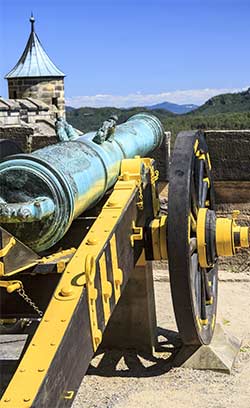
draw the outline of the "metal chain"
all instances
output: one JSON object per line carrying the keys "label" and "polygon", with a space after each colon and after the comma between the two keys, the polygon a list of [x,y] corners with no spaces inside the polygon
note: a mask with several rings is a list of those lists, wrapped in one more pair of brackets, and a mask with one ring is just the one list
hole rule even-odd
{"label": "metal chain", "polygon": [[159,171],[154,169],[153,165],[150,170],[152,171],[150,171],[151,175],[151,184],[155,184],[155,183],[159,178]]}
{"label": "metal chain", "polygon": [[17,290],[18,293],[25,301],[27,303],[34,309],[37,314],[41,317],[43,316],[43,313],[38,307],[31,299],[26,293],[24,289],[23,290],[23,286],[22,288]]}
{"label": "metal chain", "polygon": [[142,184],[140,183],[138,186],[138,195],[139,201],[136,203],[138,208],[140,209],[138,210],[143,210],[144,207],[143,196]]}

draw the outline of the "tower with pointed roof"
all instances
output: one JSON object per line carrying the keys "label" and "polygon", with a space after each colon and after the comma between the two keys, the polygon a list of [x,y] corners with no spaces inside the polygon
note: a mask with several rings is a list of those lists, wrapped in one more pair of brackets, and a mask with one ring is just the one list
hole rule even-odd
{"label": "tower with pointed roof", "polygon": [[51,111],[54,112],[54,117],[65,116],[64,82],[65,74],[59,69],[55,65],[48,56],[43,47],[34,29],[35,20],[32,14],[30,18],[31,28],[31,32],[27,43],[23,53],[15,66],[5,77],[8,82],[9,99],[18,99],[29,98],[38,99],[50,106]]}

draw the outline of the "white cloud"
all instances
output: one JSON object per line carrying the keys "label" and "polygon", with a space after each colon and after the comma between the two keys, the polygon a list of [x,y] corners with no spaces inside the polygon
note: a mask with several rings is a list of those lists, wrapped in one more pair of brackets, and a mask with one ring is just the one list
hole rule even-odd
{"label": "white cloud", "polygon": [[66,98],[66,105],[74,107],[81,107],[85,106],[94,107],[106,107],[108,106],[117,107],[148,106],[166,101],[181,104],[195,104],[200,105],[213,96],[225,93],[239,92],[246,88],[209,88],[201,89],[179,90],[168,92],[164,92],[157,94],[144,94],[140,92],[133,93],[126,95],[99,94],[95,95],[91,95],[75,96]]}

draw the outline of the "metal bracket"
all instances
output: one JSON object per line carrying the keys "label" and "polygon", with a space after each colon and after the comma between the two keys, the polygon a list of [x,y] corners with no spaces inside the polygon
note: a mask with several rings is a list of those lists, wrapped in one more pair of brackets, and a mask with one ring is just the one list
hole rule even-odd
{"label": "metal bracket", "polygon": [[[164,215],[157,218],[155,218],[150,222],[149,227],[151,239],[149,240],[150,248],[152,247],[150,254],[151,255],[153,260],[166,260],[168,259],[167,248],[167,217],[168,216]],[[147,239],[147,234],[146,236],[146,241]]]}
{"label": "metal bracket", "polygon": [[0,287],[5,288],[6,288],[7,292],[10,294],[15,291],[21,289],[23,286],[22,282],[18,280],[9,281],[0,281]]}
{"label": "metal bracket", "polygon": [[115,234],[114,233],[110,241],[110,246],[112,262],[113,277],[114,283],[114,291],[115,303],[117,303],[121,295],[121,286],[123,282],[123,272],[119,267],[118,262],[117,251],[117,247]]}
{"label": "metal bracket", "polygon": [[14,237],[11,237],[9,241],[5,247],[1,248],[0,251],[0,257],[2,257],[6,256],[11,249],[16,243],[16,239],[15,241]]}
{"label": "metal bracket", "polygon": [[96,261],[94,257],[88,254],[86,257],[85,262],[86,285],[87,291],[89,311],[90,322],[91,326],[92,337],[92,341],[94,352],[101,342],[102,338],[102,333],[98,326],[97,313],[96,306],[96,302],[98,295],[98,291],[95,287],[94,280],[95,282],[96,268]]}
{"label": "metal bracket", "polygon": [[143,158],[142,160],[146,169],[148,169],[150,175],[151,193],[152,196],[153,212],[155,218],[159,212],[160,208],[160,204],[157,191],[157,187],[156,183],[159,178],[159,171],[155,169],[154,164],[154,160],[150,158]]}
{"label": "metal bracket", "polygon": [[0,237],[0,277],[5,275],[5,269],[3,259],[8,253],[11,249],[16,243],[16,240],[13,238],[15,237],[11,237],[8,243],[3,247],[1,246],[3,245],[2,238],[2,231],[0,231],[1,236]]}
{"label": "metal bracket", "polygon": [[106,259],[105,252],[104,252],[101,257],[99,261],[100,271],[101,286],[102,292],[102,301],[103,305],[104,317],[105,324],[107,324],[109,318],[111,313],[110,310],[110,304],[109,300],[112,294],[112,286],[111,282],[108,281],[107,276]]}
{"label": "metal bracket", "polygon": [[64,399],[68,399],[69,400],[73,399],[75,392],[76,391],[66,391],[64,398]]}
{"label": "metal bracket", "polygon": [[72,247],[72,248],[58,252],[55,253],[49,256],[39,259],[37,263],[40,264],[44,264],[53,263],[57,265],[57,273],[61,273],[65,270],[66,266],[75,253],[76,252],[76,248]]}
{"label": "metal bracket", "polygon": [[132,222],[132,227],[133,233],[130,238],[132,247],[134,247],[134,242],[137,240],[143,240],[143,227],[138,227],[135,225],[135,221]]}

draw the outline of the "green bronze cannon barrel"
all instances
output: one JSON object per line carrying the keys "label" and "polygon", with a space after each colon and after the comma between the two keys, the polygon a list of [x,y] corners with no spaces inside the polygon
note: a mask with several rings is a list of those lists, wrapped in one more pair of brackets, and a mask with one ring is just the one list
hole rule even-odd
{"label": "green bronze cannon barrel", "polygon": [[110,137],[102,138],[98,132],[91,132],[84,135],[75,140],[62,142],[39,149],[30,154],[19,154],[10,156],[2,160],[0,164],[0,222],[2,226],[30,247],[39,252],[51,247],[62,238],[70,226],[73,219],[100,200],[108,189],[116,182],[120,172],[121,161],[125,158],[131,158],[138,155],[143,157],[160,145],[163,137],[163,129],[159,120],[154,115],[141,113],[133,116],[126,122],[113,128]]}

